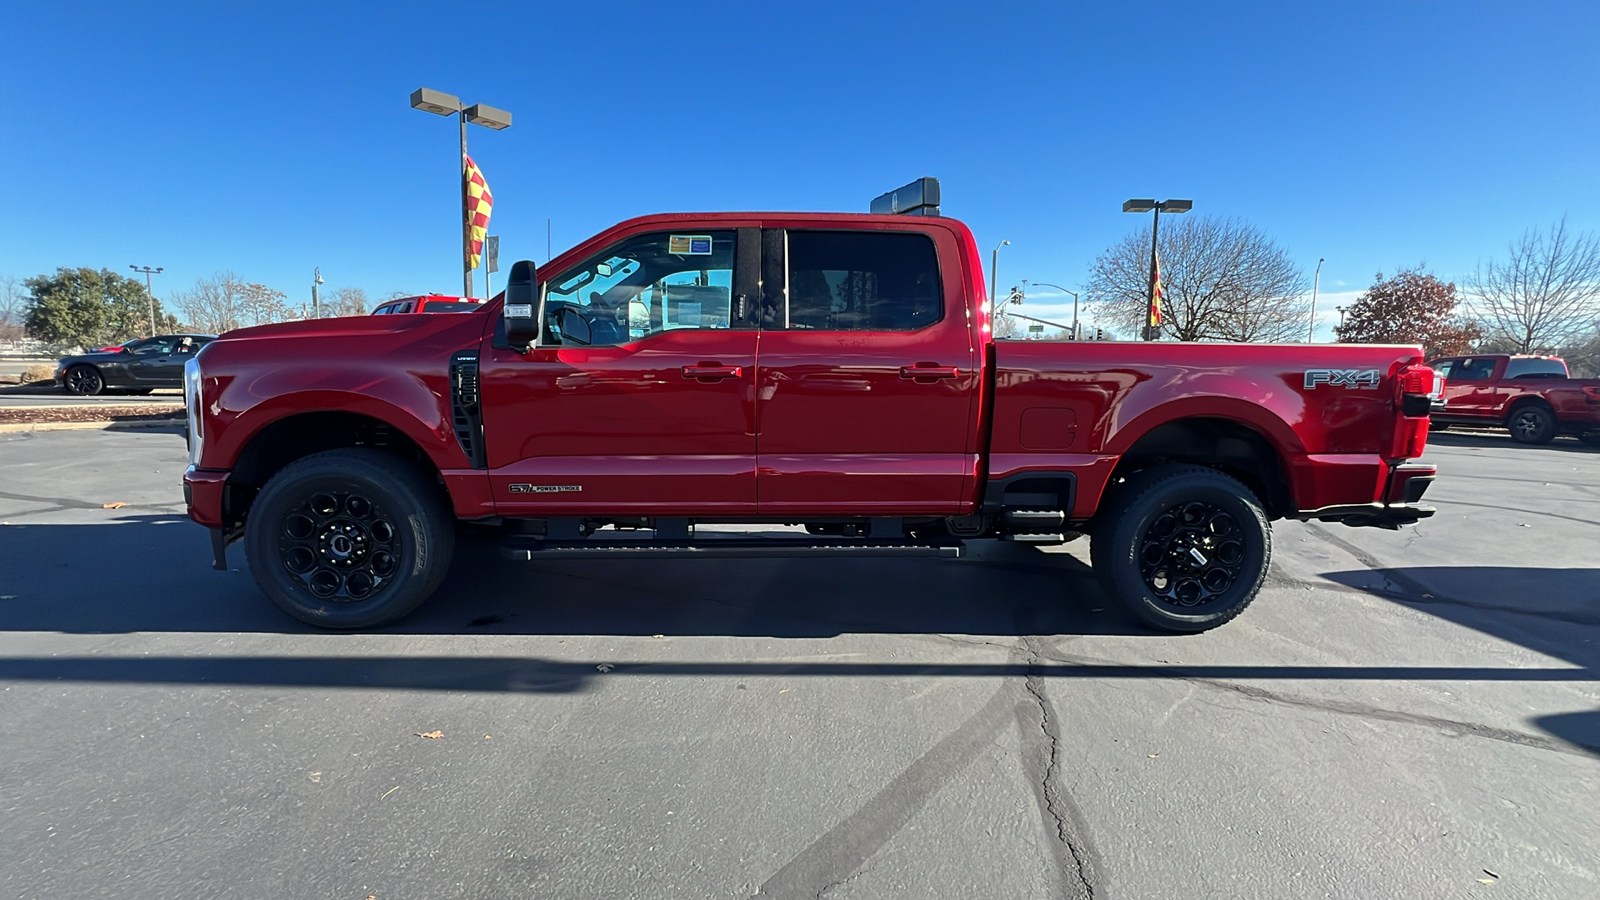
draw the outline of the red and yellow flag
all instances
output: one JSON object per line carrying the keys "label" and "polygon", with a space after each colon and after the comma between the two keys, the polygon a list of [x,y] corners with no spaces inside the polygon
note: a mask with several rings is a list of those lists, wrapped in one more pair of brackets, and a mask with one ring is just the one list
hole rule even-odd
{"label": "red and yellow flag", "polygon": [[464,176],[466,181],[467,192],[465,213],[470,227],[470,266],[473,270],[479,267],[484,243],[493,203],[492,196],[483,174],[470,157],[466,156]]}
{"label": "red and yellow flag", "polygon": [[1161,326],[1163,319],[1163,312],[1164,290],[1161,278],[1158,255],[1153,254],[1151,296],[1148,314],[1148,326],[1153,327]]}

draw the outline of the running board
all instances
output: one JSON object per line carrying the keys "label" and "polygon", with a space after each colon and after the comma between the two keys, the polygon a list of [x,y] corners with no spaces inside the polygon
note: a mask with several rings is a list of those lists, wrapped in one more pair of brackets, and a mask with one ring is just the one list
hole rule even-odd
{"label": "running board", "polygon": [[703,559],[736,558],[858,557],[863,558],[893,557],[960,558],[965,547],[959,542],[932,544],[908,544],[903,541],[834,541],[814,538],[791,540],[756,538],[712,538],[684,541],[593,540],[577,541],[553,541],[534,537],[515,535],[503,540],[500,553],[506,558],[520,561],[582,559],[608,556],[634,559],[687,558]]}

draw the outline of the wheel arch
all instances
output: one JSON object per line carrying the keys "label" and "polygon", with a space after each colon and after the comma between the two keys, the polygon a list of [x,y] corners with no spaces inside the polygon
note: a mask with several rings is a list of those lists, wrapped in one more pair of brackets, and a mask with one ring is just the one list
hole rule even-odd
{"label": "wheel arch", "polygon": [[1281,518],[1296,511],[1293,487],[1284,453],[1280,446],[1259,428],[1237,418],[1213,415],[1198,415],[1163,421],[1127,440],[1107,481],[1108,486],[1137,472],[1167,463],[1184,463],[1198,465],[1225,473],[1238,480],[1255,492],[1270,519]]}
{"label": "wheel arch", "polygon": [[360,447],[376,449],[407,462],[444,491],[440,467],[420,443],[402,429],[383,419],[371,415],[345,410],[320,410],[290,414],[268,422],[255,430],[241,446],[229,476],[224,501],[225,518],[234,521],[243,521],[256,493],[279,471],[300,459],[329,450]]}

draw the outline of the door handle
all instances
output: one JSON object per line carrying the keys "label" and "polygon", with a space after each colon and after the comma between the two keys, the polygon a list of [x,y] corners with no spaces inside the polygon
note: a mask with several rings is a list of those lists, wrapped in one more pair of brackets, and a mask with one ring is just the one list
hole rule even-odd
{"label": "door handle", "polygon": [[683,366],[681,370],[683,378],[710,379],[739,378],[742,372],[742,367],[713,364],[701,364],[697,365]]}
{"label": "door handle", "polygon": [[920,365],[900,367],[900,377],[919,380],[926,379],[951,379],[959,377],[960,371],[958,367],[950,367]]}

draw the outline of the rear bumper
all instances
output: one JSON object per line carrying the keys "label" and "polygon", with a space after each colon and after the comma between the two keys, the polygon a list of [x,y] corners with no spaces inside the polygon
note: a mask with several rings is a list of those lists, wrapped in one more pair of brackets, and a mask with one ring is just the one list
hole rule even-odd
{"label": "rear bumper", "polygon": [[1382,501],[1360,504],[1345,504],[1298,512],[1294,517],[1303,521],[1310,520],[1339,522],[1355,527],[1378,527],[1394,530],[1434,515],[1435,509],[1419,502],[1436,477],[1436,467],[1422,464],[1403,464],[1393,469],[1388,478]]}

